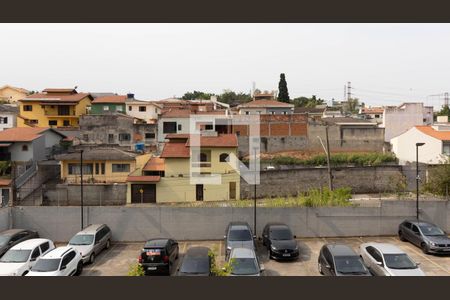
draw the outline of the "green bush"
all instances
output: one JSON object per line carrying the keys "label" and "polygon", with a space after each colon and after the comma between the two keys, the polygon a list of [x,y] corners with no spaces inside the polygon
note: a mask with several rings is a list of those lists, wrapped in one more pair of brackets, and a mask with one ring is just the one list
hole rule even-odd
{"label": "green bush", "polygon": [[145,272],[141,264],[137,263],[135,263],[131,265],[128,272],[128,276],[145,276]]}
{"label": "green bush", "polygon": [[211,274],[214,276],[228,276],[231,274],[233,266],[234,261],[235,260],[231,259],[227,262],[226,261],[222,267],[221,267],[217,264],[217,260],[216,249],[213,250],[210,250],[208,254],[211,260]]}
{"label": "green bush", "polygon": [[431,193],[436,195],[445,196],[449,192],[450,194],[450,161],[447,161],[447,163],[429,168],[428,173],[428,178],[427,182],[423,186],[423,191]]}

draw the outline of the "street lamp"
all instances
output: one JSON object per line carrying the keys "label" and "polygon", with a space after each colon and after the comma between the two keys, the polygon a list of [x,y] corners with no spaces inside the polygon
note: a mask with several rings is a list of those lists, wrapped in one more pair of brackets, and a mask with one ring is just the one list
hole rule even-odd
{"label": "street lamp", "polygon": [[419,222],[419,178],[419,171],[418,154],[418,149],[421,145],[422,146],[426,144],[422,142],[423,143],[416,143],[416,218]]}
{"label": "street lamp", "polygon": [[256,194],[257,190],[256,181],[257,176],[256,171],[257,173],[256,163],[257,165],[256,158],[257,148],[254,148],[254,159],[255,167],[254,165],[255,170],[254,177],[255,182],[254,183],[254,236],[256,236],[256,201]]}
{"label": "street lamp", "polygon": [[331,192],[333,189],[333,184],[332,180],[333,178],[330,163],[330,153],[329,148],[328,129],[328,125],[325,126],[326,140],[326,144],[327,144],[326,148],[320,136],[317,136],[324,150],[327,160],[328,173],[329,181],[329,188]]}

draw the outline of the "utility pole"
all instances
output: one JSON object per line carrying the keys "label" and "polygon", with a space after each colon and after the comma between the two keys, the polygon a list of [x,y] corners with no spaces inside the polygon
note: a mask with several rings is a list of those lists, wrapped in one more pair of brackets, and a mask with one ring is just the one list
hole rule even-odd
{"label": "utility pole", "polygon": [[319,140],[323,148],[327,158],[328,175],[329,179],[329,188],[331,192],[333,189],[333,179],[331,167],[330,156],[329,144],[328,131],[328,125],[325,125],[326,143],[326,148],[322,141],[322,140],[319,135],[317,137]]}
{"label": "utility pole", "polygon": [[446,92],[444,94],[444,107],[449,105],[449,94],[450,93]]}
{"label": "utility pole", "polygon": [[80,150],[80,170],[81,180],[80,189],[81,215],[81,230],[83,230],[84,226],[84,213],[83,215],[84,210],[83,201],[84,203],[83,194],[83,150]]}
{"label": "utility pole", "polygon": [[255,167],[254,180],[255,180],[254,185],[254,231],[253,233],[255,237],[256,235],[256,204],[257,206],[256,197],[256,193],[257,189],[256,184],[256,171],[257,173],[256,166],[256,154],[257,150],[255,147],[254,152],[255,150],[254,156],[254,160],[255,164],[254,169]]}
{"label": "utility pole", "polygon": [[347,100],[348,102],[351,98],[351,82],[348,82],[347,85]]}

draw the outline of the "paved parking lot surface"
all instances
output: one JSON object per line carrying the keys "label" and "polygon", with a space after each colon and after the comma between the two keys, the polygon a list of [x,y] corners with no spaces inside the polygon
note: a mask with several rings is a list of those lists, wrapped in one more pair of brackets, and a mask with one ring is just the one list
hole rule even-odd
{"label": "paved parking lot surface", "polygon": [[[258,246],[258,253],[261,263],[264,264],[266,276],[318,276],[320,275],[317,269],[317,260],[320,249],[324,243],[344,243],[350,245],[359,254],[359,244],[367,242],[382,242],[394,244],[407,253],[416,262],[421,264],[420,267],[427,275],[434,276],[450,276],[450,256],[424,255],[420,249],[407,242],[402,242],[396,237],[355,237],[353,238],[306,238],[298,239],[300,250],[300,256],[298,260],[289,262],[280,262],[272,260],[268,260],[267,253],[260,243]],[[117,243],[112,245],[111,248],[102,252],[96,259],[95,263],[91,265],[85,265],[82,276],[126,276],[130,265],[136,262],[141,248],[144,243]],[[217,252],[219,261],[224,261],[224,245],[223,241],[179,241],[180,255],[177,261],[178,266],[181,262],[184,254],[189,247],[198,246],[205,246]],[[173,272],[177,269],[173,267]]]}

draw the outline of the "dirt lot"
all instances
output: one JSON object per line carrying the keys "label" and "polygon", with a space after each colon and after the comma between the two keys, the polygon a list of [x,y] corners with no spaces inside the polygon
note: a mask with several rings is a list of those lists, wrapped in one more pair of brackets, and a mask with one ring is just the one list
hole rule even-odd
{"label": "dirt lot", "polygon": [[[259,243],[258,248],[258,254],[261,262],[265,267],[265,276],[316,276],[320,275],[317,269],[317,259],[319,251],[324,243],[345,243],[353,247],[356,252],[359,253],[359,245],[364,242],[374,241],[391,243],[396,245],[409,254],[412,259],[421,264],[420,266],[427,275],[436,276],[450,276],[450,256],[424,255],[421,251],[413,245],[407,242],[402,242],[396,237],[366,237],[360,238],[356,237],[354,238],[320,238],[298,239],[301,255],[297,261],[289,262],[279,262],[267,259],[267,255],[265,250]],[[143,243],[117,243],[112,245],[110,249],[104,251],[97,258],[95,263],[91,265],[86,265],[83,272],[82,276],[126,276],[130,264],[135,263]],[[177,263],[181,263],[184,254],[189,247],[196,246],[206,246],[212,249],[216,249],[220,254],[219,259],[223,261],[224,247],[223,241],[179,241],[180,252],[180,256]]]}

